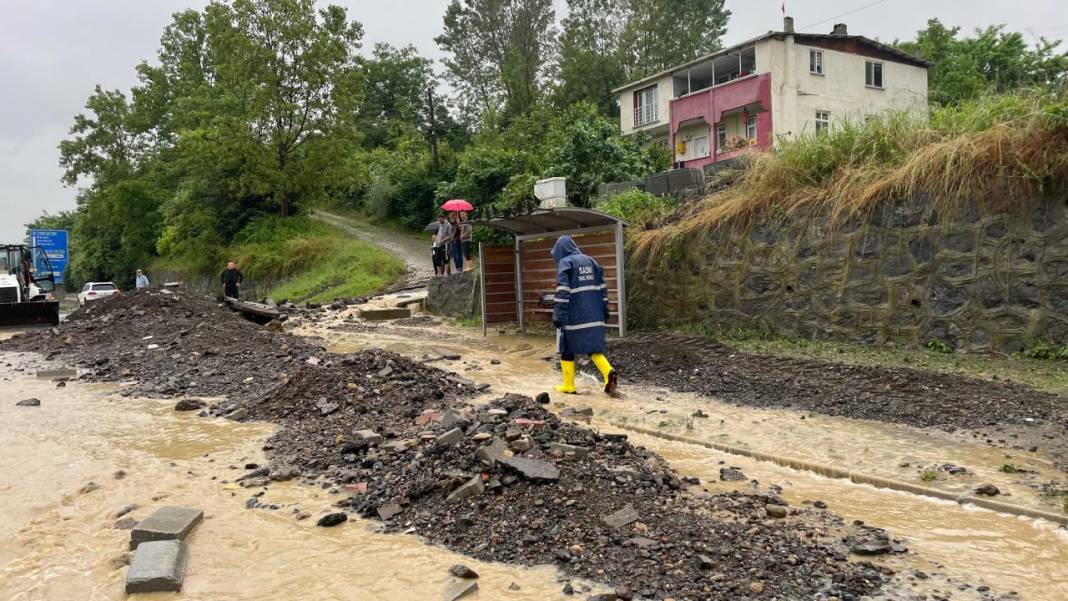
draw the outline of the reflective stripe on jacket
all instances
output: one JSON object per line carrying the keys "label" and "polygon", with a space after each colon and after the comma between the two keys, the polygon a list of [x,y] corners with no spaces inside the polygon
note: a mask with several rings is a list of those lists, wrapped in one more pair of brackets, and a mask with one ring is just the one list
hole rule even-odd
{"label": "reflective stripe on jacket", "polygon": [[586,354],[603,352],[605,345],[605,324],[608,314],[608,293],[603,274],[603,268],[592,258],[583,254],[570,236],[565,235],[559,238],[551,251],[557,266],[557,285],[554,297],[554,320],[562,324],[560,351],[566,354]]}

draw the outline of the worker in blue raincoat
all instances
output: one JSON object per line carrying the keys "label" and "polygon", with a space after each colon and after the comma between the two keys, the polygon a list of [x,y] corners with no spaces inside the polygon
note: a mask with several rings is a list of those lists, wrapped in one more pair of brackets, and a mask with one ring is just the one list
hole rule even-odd
{"label": "worker in blue raincoat", "polygon": [[617,384],[616,373],[603,353],[605,349],[605,326],[609,316],[608,289],[604,281],[603,268],[592,258],[582,253],[570,235],[564,235],[557,240],[551,252],[557,266],[557,285],[554,297],[553,323],[558,332],[558,347],[563,383],[555,387],[558,392],[575,394],[575,354],[589,354],[591,359],[603,376],[605,393],[613,393]]}

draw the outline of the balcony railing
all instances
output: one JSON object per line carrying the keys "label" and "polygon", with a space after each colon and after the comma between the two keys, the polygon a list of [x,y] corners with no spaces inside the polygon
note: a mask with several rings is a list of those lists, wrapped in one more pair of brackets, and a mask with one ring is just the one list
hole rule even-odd
{"label": "balcony railing", "polygon": [[657,107],[657,103],[652,103],[650,104],[642,105],[634,108],[634,126],[637,127],[656,122],[658,120]]}

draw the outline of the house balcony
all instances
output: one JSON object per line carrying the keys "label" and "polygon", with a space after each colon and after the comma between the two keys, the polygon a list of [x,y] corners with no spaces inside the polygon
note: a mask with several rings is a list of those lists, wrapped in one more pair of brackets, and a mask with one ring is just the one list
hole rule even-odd
{"label": "house balcony", "polygon": [[[670,104],[670,145],[676,152],[676,165],[684,167],[699,167],[738,156],[747,148],[768,149],[772,144],[771,80],[770,72],[744,76],[673,99]],[[675,142],[681,133],[699,140],[702,135],[707,135],[707,143],[702,142],[695,151],[689,146],[684,154],[678,152],[680,146]]]}

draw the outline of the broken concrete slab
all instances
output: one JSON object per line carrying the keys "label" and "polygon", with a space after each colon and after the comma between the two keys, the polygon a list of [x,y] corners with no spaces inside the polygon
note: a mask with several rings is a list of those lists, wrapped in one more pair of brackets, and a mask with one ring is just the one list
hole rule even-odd
{"label": "broken concrete slab", "polygon": [[447,497],[447,501],[452,502],[457,502],[470,497],[481,495],[485,489],[485,485],[480,474],[475,476],[451,492]]}
{"label": "broken concrete slab", "polygon": [[555,481],[559,479],[559,469],[551,463],[546,461],[516,456],[499,460],[502,463],[515,470],[523,477],[530,480],[543,481]]}
{"label": "broken concrete slab", "polygon": [[438,436],[435,440],[436,445],[440,447],[449,447],[454,446],[460,443],[464,440],[464,432],[459,428],[453,428]]}
{"label": "broken concrete slab", "polygon": [[131,532],[130,549],[137,549],[139,545],[145,542],[167,540],[184,540],[188,535],[203,518],[203,510],[171,506],[166,506],[158,509],[138,524]]}
{"label": "broken concrete slab", "polygon": [[138,546],[127,574],[125,589],[127,594],[157,592],[173,592],[181,589],[188,560],[188,550],[185,542],[178,540],[147,541]]}
{"label": "broken concrete slab", "polygon": [[364,309],[359,311],[359,315],[362,319],[374,321],[385,320],[391,320],[411,317],[411,311],[407,308],[402,309]]}
{"label": "broken concrete slab", "polygon": [[604,516],[599,520],[602,527],[613,530],[621,528],[639,520],[640,516],[631,504],[627,504],[625,507],[614,513]]}
{"label": "broken concrete slab", "polygon": [[443,601],[456,601],[478,590],[479,586],[477,580],[458,580],[447,584],[443,597]]}
{"label": "broken concrete slab", "polygon": [[554,442],[550,444],[550,453],[566,459],[581,460],[588,458],[589,450],[587,447],[576,446],[563,443]]}

